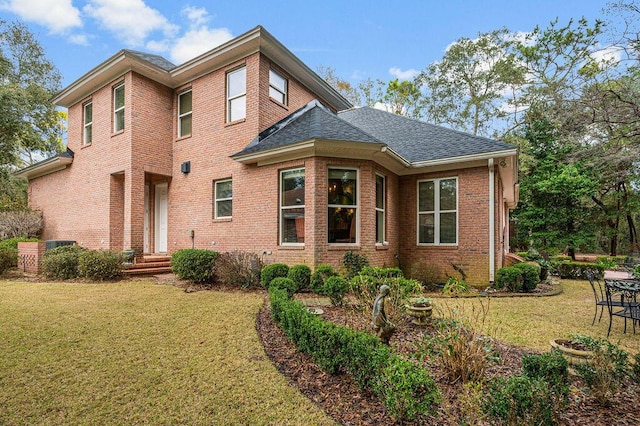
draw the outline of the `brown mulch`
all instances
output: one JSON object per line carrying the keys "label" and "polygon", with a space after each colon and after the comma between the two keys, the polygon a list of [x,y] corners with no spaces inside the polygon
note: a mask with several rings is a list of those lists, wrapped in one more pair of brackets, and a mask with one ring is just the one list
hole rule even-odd
{"label": "brown mulch", "polygon": [[[402,424],[385,412],[384,406],[372,393],[361,391],[347,374],[329,375],[316,366],[309,356],[298,352],[295,346],[273,321],[266,301],[257,318],[256,328],[266,352],[276,367],[289,381],[337,422],[344,425],[397,425]],[[569,393],[569,403],[558,416],[561,425],[602,425],[615,423],[619,425],[640,425],[640,410],[638,406],[640,387],[627,379],[622,389],[617,393],[608,408],[598,404],[581,380],[574,377]],[[428,361],[424,364],[430,371],[442,393],[442,403],[438,408],[437,415],[423,420],[422,424],[459,425],[466,417],[468,424],[489,424],[480,420],[476,405],[470,403],[469,391],[459,383],[451,383],[444,369],[435,362]],[[408,319],[398,325],[389,345],[398,352],[408,356],[416,351],[425,334],[434,332],[433,326],[420,327],[413,324]],[[494,342],[495,350],[499,355],[499,362],[491,364],[486,371],[487,377],[514,375],[520,372],[522,354],[534,352],[499,342]],[[368,317],[350,308],[338,308],[322,305],[325,320],[364,331],[368,331]]]}

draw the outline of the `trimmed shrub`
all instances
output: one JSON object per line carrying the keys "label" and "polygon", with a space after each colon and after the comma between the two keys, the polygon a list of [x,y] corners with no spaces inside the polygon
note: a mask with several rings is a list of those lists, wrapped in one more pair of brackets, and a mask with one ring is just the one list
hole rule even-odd
{"label": "trimmed shrub", "polygon": [[203,249],[181,249],[172,254],[171,261],[172,272],[180,278],[198,283],[212,282],[214,275],[214,268],[215,262],[219,255],[219,253],[215,251]]}
{"label": "trimmed shrub", "polygon": [[352,251],[347,251],[343,257],[343,264],[346,270],[346,278],[349,280],[360,273],[360,272],[364,267],[368,266],[368,261],[364,255],[359,254]]}
{"label": "trimmed shrub", "polygon": [[286,278],[289,272],[289,268],[286,264],[280,263],[275,263],[264,266],[260,275],[260,283],[264,288],[268,288],[272,280],[279,277]]}
{"label": "trimmed shrub", "polygon": [[394,415],[401,421],[415,421],[426,415],[435,414],[435,406],[440,403],[440,392],[436,383],[423,368],[398,356],[373,336],[325,321],[321,318],[310,313],[301,303],[291,299],[286,291],[273,286],[269,288],[270,305],[273,318],[301,352],[310,355],[316,364],[331,375],[344,371],[351,375],[362,389],[372,391],[382,400],[390,414]]}
{"label": "trimmed shrub", "polygon": [[540,281],[540,268],[537,264],[533,263],[517,263],[511,267],[513,267],[520,270],[523,278],[522,289],[523,292],[529,292],[535,289],[537,285]]}
{"label": "trimmed shrub", "polygon": [[334,270],[332,266],[323,264],[317,266],[314,272],[311,277],[311,289],[314,293],[318,294],[322,294],[324,285],[324,281],[328,278],[332,276],[337,276],[337,274]]}
{"label": "trimmed shrub", "polygon": [[18,243],[21,242],[36,242],[41,241],[37,238],[15,237],[11,238],[0,241],[0,248],[6,247],[7,248],[12,248],[17,250],[18,248]]}
{"label": "trimmed shrub", "polygon": [[554,265],[557,272],[560,278],[567,279],[582,279],[585,275],[585,271],[591,271],[595,275],[601,278],[604,276],[604,271],[605,269],[603,265],[594,264],[576,263],[566,262],[562,262]]}
{"label": "trimmed shrub", "polygon": [[288,272],[287,277],[295,282],[297,287],[297,291],[306,291],[310,289],[311,275],[311,269],[306,265],[295,265],[290,268]]}
{"label": "trimmed shrub", "polygon": [[295,294],[297,290],[297,286],[295,282],[291,279],[284,277],[276,277],[270,282],[269,287],[274,287],[278,289],[285,290],[290,298]]}
{"label": "trimmed shrub", "polygon": [[5,271],[9,269],[17,266],[18,260],[18,253],[17,249],[15,249],[8,247],[0,247],[0,274],[4,273]]}
{"label": "trimmed shrub", "polygon": [[81,253],[78,258],[78,275],[96,281],[115,280],[121,277],[124,267],[123,263],[124,261],[124,253],[107,250],[86,250]]}
{"label": "trimmed shrub", "polygon": [[246,288],[259,285],[262,262],[257,254],[251,252],[235,251],[222,253],[215,261],[214,266],[215,281],[225,286]]}
{"label": "trimmed shrub", "polygon": [[569,387],[569,381],[568,362],[557,349],[550,352],[542,354],[532,354],[524,355],[522,359],[522,369],[523,375],[533,379],[541,379],[547,382],[556,400],[556,405],[560,406],[567,403]]}
{"label": "trimmed shrub", "polygon": [[67,245],[58,247],[45,251],[42,260],[42,267],[43,273],[47,278],[64,280],[69,279],[74,279],[79,276],[78,267],[78,261],[79,257],[86,249],[77,245]]}
{"label": "trimmed shrub", "polygon": [[[496,274],[494,283],[493,287],[497,289],[501,289],[505,288],[513,291],[518,291],[522,288],[522,284],[523,278],[520,270],[517,269],[512,267],[504,267],[499,269]],[[519,289],[517,290],[512,290],[513,289]]]}
{"label": "trimmed shrub", "polygon": [[501,423],[513,425],[518,424],[553,425],[557,424],[554,415],[554,405],[550,389],[546,381],[525,376],[496,377],[490,381],[482,404],[483,410],[487,415]]}
{"label": "trimmed shrub", "polygon": [[323,294],[327,295],[330,299],[332,305],[337,306],[342,306],[344,301],[344,296],[348,293],[349,289],[349,282],[341,277],[335,276],[331,276],[324,281]]}

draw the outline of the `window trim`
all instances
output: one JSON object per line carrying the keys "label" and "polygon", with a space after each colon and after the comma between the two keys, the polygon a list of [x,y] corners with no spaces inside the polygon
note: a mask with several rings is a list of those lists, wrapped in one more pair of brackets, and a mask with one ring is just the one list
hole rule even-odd
{"label": "window trim", "polygon": [[[284,77],[281,73],[270,67],[269,72],[269,89],[273,89],[277,92],[282,95],[283,101],[281,101],[271,96],[271,92],[269,90],[269,97],[275,101],[281,104],[286,106],[288,103],[288,90],[289,86],[288,83],[288,79]],[[284,92],[279,89],[279,88],[272,84],[271,74],[275,74],[277,77],[281,78],[284,82]]]}
{"label": "window trim", "polygon": [[[227,107],[226,120],[227,124],[240,121],[246,119],[246,100],[247,92],[246,88],[247,84],[246,74],[246,65],[235,68],[231,70],[226,73],[226,109]],[[242,93],[232,97],[229,94],[230,85],[229,82],[230,76],[236,73],[241,71],[241,69],[245,71],[244,91]],[[242,98],[245,97],[245,112],[243,117],[233,120],[231,116],[232,111],[231,106],[232,101]]]}
{"label": "window trim", "polygon": [[[184,137],[191,136],[193,129],[193,115],[192,117],[193,109],[193,102],[190,112],[182,113],[180,109],[181,106],[180,97],[190,92],[192,97],[192,103],[193,101],[193,96],[192,89],[188,89],[178,94],[178,103],[177,107],[178,117],[178,137],[180,138]],[[182,119],[187,116],[191,116],[192,120],[192,128],[190,133],[186,134],[182,134]]]}
{"label": "window trim", "polygon": [[[305,217],[305,227],[306,225],[306,170],[304,166],[301,167],[296,167],[288,169],[284,169],[279,171],[279,201],[278,199],[279,207],[279,238],[278,238],[280,246],[305,246],[305,242],[283,242],[283,211],[291,209],[304,209]],[[304,171],[305,175],[305,204],[300,205],[288,206],[283,206],[283,192],[284,187],[283,182],[283,175],[287,172],[300,171],[300,170]]]}
{"label": "window trim", "polygon": [[[380,173],[375,173],[376,185],[375,211],[376,217],[376,225],[375,234],[376,244],[381,245],[389,244],[386,240],[386,205],[387,189],[386,176]],[[378,177],[382,178],[382,208],[377,207],[377,179]],[[382,241],[378,241],[377,216],[378,212],[382,212]]]}
{"label": "window trim", "polygon": [[[113,132],[115,133],[123,131],[125,128],[125,120],[124,118],[126,102],[124,95],[125,95],[125,83],[121,82],[113,87]],[[120,108],[116,106],[116,101],[117,97],[116,92],[121,89],[123,90],[123,104]],[[120,129],[117,128],[118,123],[117,114],[122,110],[122,128]]]}
{"label": "window trim", "polygon": [[[458,246],[459,242],[459,180],[457,176],[446,177],[433,179],[422,179],[417,181],[416,186],[416,244],[419,246]],[[440,215],[443,213],[452,213],[452,212],[456,213],[456,241],[453,243],[440,243]],[[455,180],[456,186],[456,210],[440,210],[440,182],[446,180]],[[434,214],[434,243],[420,243],[420,214]],[[424,182],[434,182],[434,211],[420,211],[420,183]]]}
{"label": "window trim", "polygon": [[[327,220],[326,227],[327,237],[326,241],[329,246],[357,246],[360,242],[360,216],[358,213],[360,205],[360,171],[358,167],[338,166],[327,166],[327,188],[326,192],[327,200]],[[347,205],[329,204],[328,196],[329,180],[330,170],[347,170],[356,172],[356,199],[354,205]],[[329,228],[328,209],[330,208],[351,208],[355,209],[356,219],[356,233],[355,242],[343,243],[329,242]]]}
{"label": "window trim", "polygon": [[[224,178],[222,179],[214,180],[214,219],[231,219],[233,214],[233,206],[232,208],[231,215],[227,216],[218,216],[218,202],[227,201],[233,201],[233,178]],[[227,182],[231,182],[232,192],[232,196],[224,198],[218,198],[218,184]]]}
{"label": "window trim", "polygon": [[[88,123],[87,120],[87,115],[86,111],[88,106],[91,106],[91,112],[92,110],[91,116],[93,117],[92,104],[92,99],[83,104],[83,146],[87,146],[92,144],[93,136],[92,128],[93,118]],[[91,140],[87,141],[87,129],[91,128]]]}

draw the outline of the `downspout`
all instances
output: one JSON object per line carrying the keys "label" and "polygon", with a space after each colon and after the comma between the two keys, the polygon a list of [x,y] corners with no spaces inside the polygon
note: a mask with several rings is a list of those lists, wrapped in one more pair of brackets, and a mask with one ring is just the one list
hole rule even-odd
{"label": "downspout", "polygon": [[495,273],[495,183],[494,179],[495,175],[493,158],[488,159],[489,175],[489,281],[493,284]]}

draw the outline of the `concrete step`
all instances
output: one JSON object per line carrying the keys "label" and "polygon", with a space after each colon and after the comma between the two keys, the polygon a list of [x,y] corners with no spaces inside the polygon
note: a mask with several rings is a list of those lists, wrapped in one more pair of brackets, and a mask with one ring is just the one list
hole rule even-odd
{"label": "concrete step", "polygon": [[147,263],[166,262],[170,262],[171,258],[171,256],[163,255],[144,255],[136,258],[136,262],[137,264],[142,263]]}
{"label": "concrete step", "polygon": [[171,267],[147,267],[143,268],[136,268],[123,270],[125,275],[151,275],[167,273],[171,273]]}
{"label": "concrete step", "polygon": [[129,265],[128,269],[154,268],[161,267],[169,267],[171,266],[170,261],[156,261],[152,262],[138,262],[134,264]]}

